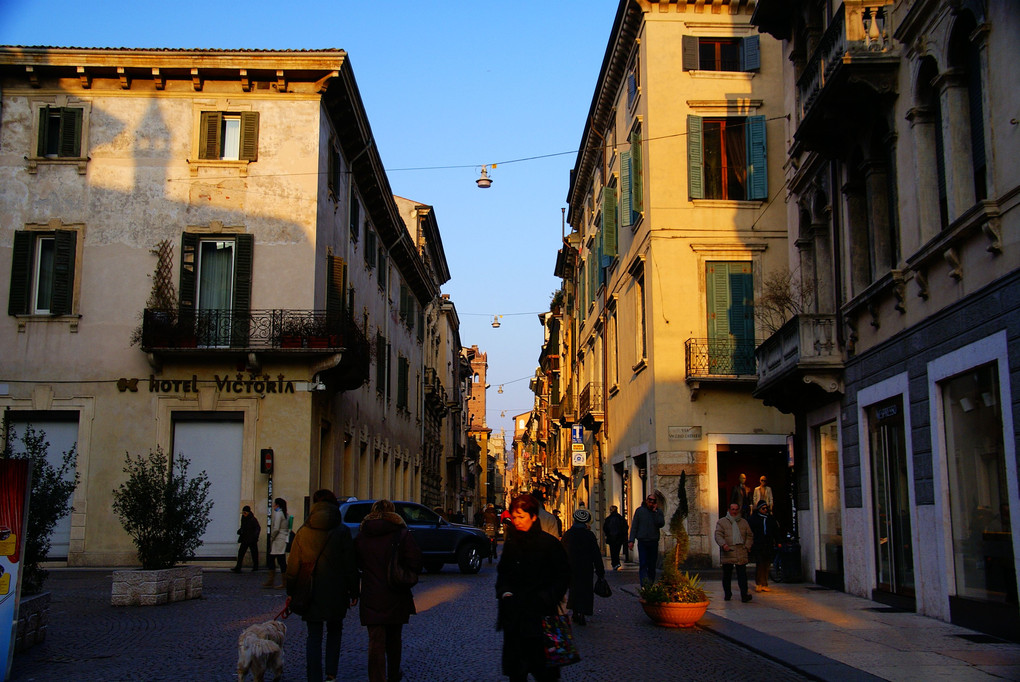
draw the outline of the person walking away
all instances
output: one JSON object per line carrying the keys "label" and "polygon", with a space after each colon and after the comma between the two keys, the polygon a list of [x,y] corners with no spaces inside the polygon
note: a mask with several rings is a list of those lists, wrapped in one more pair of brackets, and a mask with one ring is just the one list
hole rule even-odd
{"label": "person walking away", "polygon": [[776,554],[776,549],[782,538],[782,530],[772,515],[765,500],[760,500],[757,505],[756,512],[751,518],[749,525],[753,534],[753,544],[751,548],[751,555],[756,562],[755,587],[756,592],[769,592],[768,578],[769,568]]}
{"label": "person walking away", "polygon": [[593,615],[594,597],[593,584],[595,575],[605,577],[605,570],[597,539],[588,526],[592,519],[591,513],[587,509],[581,508],[573,513],[573,525],[563,534],[562,542],[566,551],[571,572],[567,606],[572,612],[573,621],[582,625],[586,625],[586,616]]}
{"label": "person walking away", "polygon": [[261,526],[249,506],[245,505],[242,510],[240,526],[237,532],[239,545],[236,564],[230,571],[237,573],[241,572],[243,560],[245,553],[250,551],[252,563],[252,572],[258,571],[259,563],[258,543],[260,539]]}
{"label": "person walking away", "polygon": [[545,492],[537,489],[532,491],[531,495],[539,504],[538,516],[540,524],[542,530],[557,538],[561,537],[562,531],[561,525],[553,514],[545,509]]}
{"label": "person walking away", "polygon": [[483,513],[483,529],[489,540],[489,554],[488,561],[491,565],[497,554],[497,540],[498,534],[499,518],[494,505],[490,503],[486,507]]}
{"label": "person walking away", "polygon": [[563,530],[563,524],[560,510],[556,508],[552,513],[555,518],[556,522],[557,530],[557,535],[562,538]]}
{"label": "person walking away", "polygon": [[610,505],[610,515],[604,520],[603,527],[606,542],[609,547],[612,569],[618,571],[622,569],[620,557],[621,550],[623,545],[627,540],[628,525],[625,518],[620,514],[616,505]]}
{"label": "person walking away", "polygon": [[659,529],[665,525],[664,513],[658,509],[658,496],[654,493],[649,493],[641,506],[636,510],[632,520],[628,544],[628,548],[633,550],[635,541],[637,541],[639,558],[639,584],[644,585],[645,581],[654,582],[658,555]]}
{"label": "person walking away", "polygon": [[750,602],[752,598],[748,591],[746,568],[748,561],[748,548],[753,545],[754,539],[749,523],[741,516],[739,506],[735,503],[730,503],[728,514],[717,522],[714,535],[715,542],[721,549],[721,561],[723,568],[723,578],[724,600],[729,601],[732,597],[731,583],[734,566],[736,569],[738,585],[740,589],[742,602]]}
{"label": "person walking away", "polygon": [[[301,564],[314,564],[311,603],[302,618],[307,628],[306,655],[306,672],[308,682],[322,682],[324,666],[326,680],[336,680],[338,672],[343,621],[348,608],[358,604],[360,586],[353,542],[350,531],[341,522],[336,496],[330,490],[319,490],[312,495],[313,503],[304,524],[296,531],[287,564],[286,576],[287,595],[294,596]],[[326,634],[325,667],[323,663],[322,642],[324,626]]]}
{"label": "person walking away", "polygon": [[760,477],[760,485],[754,489],[752,502],[755,508],[757,508],[758,503],[763,500],[766,502],[770,511],[774,509],[773,491],[767,484],[767,479],[764,475]]}
{"label": "person walking away", "polygon": [[751,509],[752,490],[746,485],[746,475],[742,473],[739,476],[738,484],[734,486],[731,493],[729,502],[738,504],[742,515],[746,518],[750,517]]}
{"label": "person walking away", "polygon": [[371,682],[394,682],[402,678],[401,665],[402,629],[416,611],[411,588],[390,585],[389,579],[389,566],[395,551],[399,565],[415,573],[420,573],[423,565],[422,553],[401,516],[396,513],[393,502],[383,499],[375,502],[370,513],[363,519],[355,544],[359,567],[362,572],[362,587],[360,611],[360,621],[368,630],[368,677]]}
{"label": "person walking away", "polygon": [[[267,559],[269,574],[262,586],[268,588],[285,588],[287,540],[289,535],[288,524],[287,502],[282,498],[275,498],[272,512],[269,538],[270,542]],[[280,583],[276,586],[275,581],[277,565],[280,570]]]}
{"label": "person walking away", "polygon": [[502,629],[504,638],[501,665],[502,672],[513,682],[524,682],[530,673],[538,682],[560,679],[559,667],[546,667],[542,626],[543,617],[556,614],[570,581],[571,573],[566,551],[557,539],[543,530],[539,520],[540,503],[531,495],[523,494],[513,499],[510,506],[512,528],[508,534],[497,569],[496,594],[498,601],[497,629]]}

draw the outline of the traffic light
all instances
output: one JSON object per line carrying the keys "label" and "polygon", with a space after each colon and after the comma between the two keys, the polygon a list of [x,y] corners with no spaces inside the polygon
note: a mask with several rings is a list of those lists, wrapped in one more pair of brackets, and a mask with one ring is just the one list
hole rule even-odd
{"label": "traffic light", "polygon": [[271,448],[266,448],[261,450],[260,457],[260,471],[264,474],[271,474],[273,469],[273,459],[274,453]]}

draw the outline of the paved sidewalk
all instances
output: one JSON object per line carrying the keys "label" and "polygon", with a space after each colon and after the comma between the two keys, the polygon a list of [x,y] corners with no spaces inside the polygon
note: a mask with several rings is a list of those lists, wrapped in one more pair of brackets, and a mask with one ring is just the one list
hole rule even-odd
{"label": "paved sidewalk", "polygon": [[[754,593],[752,603],[741,603],[734,579],[734,600],[723,601],[720,570],[701,573],[712,604],[699,626],[819,680],[939,680],[969,681],[1002,679],[1020,680],[1020,644],[1008,642],[914,613],[905,612],[865,599],[806,583],[772,583],[770,592]],[[636,572],[636,565],[623,570]]]}

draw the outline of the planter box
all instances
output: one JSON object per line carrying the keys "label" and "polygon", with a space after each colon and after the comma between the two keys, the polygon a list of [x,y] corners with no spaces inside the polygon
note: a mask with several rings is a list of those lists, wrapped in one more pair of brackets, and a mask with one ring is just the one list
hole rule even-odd
{"label": "planter box", "polygon": [[705,613],[709,604],[709,601],[690,603],[649,603],[642,599],[641,604],[646,614],[655,624],[666,627],[675,627],[680,628],[693,626]]}
{"label": "planter box", "polygon": [[149,570],[138,569],[113,571],[111,606],[141,606],[154,605],[199,598],[202,596],[202,568],[198,566],[178,566],[169,569]]}
{"label": "planter box", "polygon": [[51,595],[48,591],[38,594],[22,597],[20,601],[15,643],[15,652],[21,652],[45,640],[48,623],[48,611]]}

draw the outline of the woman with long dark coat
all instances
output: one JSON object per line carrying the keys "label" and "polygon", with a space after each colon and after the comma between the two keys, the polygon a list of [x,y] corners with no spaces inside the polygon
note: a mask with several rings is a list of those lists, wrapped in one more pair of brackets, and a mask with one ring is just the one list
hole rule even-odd
{"label": "woman with long dark coat", "polygon": [[586,624],[586,616],[593,615],[594,597],[593,585],[595,576],[604,577],[605,570],[597,540],[593,532],[587,528],[592,518],[588,509],[581,508],[573,513],[573,525],[563,534],[562,541],[568,557],[571,573],[567,607],[572,610],[572,620],[582,625]]}
{"label": "woman with long dark coat", "polygon": [[402,677],[401,665],[402,626],[409,622],[409,616],[416,613],[411,587],[395,588],[390,586],[388,576],[391,555],[396,551],[400,565],[415,573],[421,573],[423,562],[422,553],[401,516],[395,512],[395,505],[390,500],[378,500],[373,504],[371,512],[363,519],[355,543],[359,567],[362,572],[360,616],[361,623],[368,628],[368,674],[370,682],[396,681]]}
{"label": "woman with long dark coat", "polygon": [[768,575],[770,566],[776,555],[777,547],[782,540],[782,530],[778,523],[773,516],[766,501],[762,499],[757,504],[755,512],[749,520],[749,525],[753,533],[753,544],[750,551],[751,558],[756,562],[755,592],[767,592],[771,590],[768,584]]}
{"label": "woman with long dark coat", "polygon": [[497,569],[496,594],[499,601],[498,628],[503,630],[502,672],[513,682],[525,681],[530,673],[538,681],[559,680],[559,668],[546,668],[543,644],[542,621],[544,616],[557,614],[558,607],[567,589],[570,578],[570,570],[567,556],[562,544],[553,536],[543,531],[538,521],[539,503],[532,495],[520,495],[511,502],[510,509],[512,528],[506,540]]}

